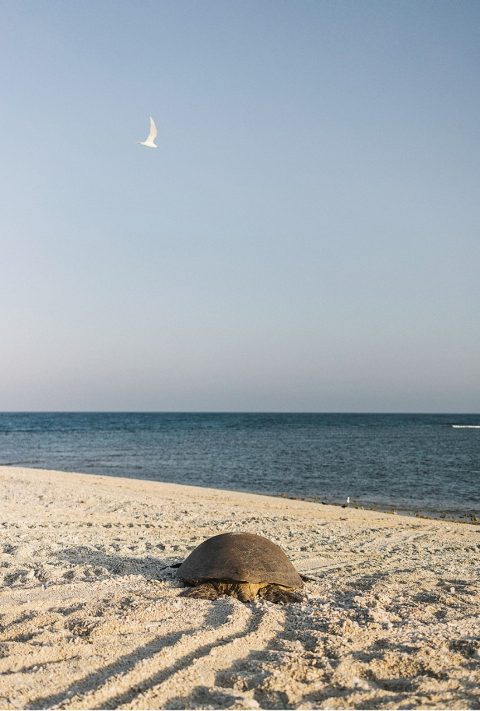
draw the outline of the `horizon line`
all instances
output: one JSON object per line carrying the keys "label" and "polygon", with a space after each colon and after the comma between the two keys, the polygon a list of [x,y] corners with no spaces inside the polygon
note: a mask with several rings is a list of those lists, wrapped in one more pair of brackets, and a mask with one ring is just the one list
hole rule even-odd
{"label": "horizon line", "polygon": [[480,415],[480,411],[431,411],[375,410],[369,411],[365,410],[327,410],[323,411],[317,410],[135,410],[88,410],[45,410],[0,410],[0,414],[172,414],[213,415],[217,414],[226,415],[256,414],[261,415],[343,415]]}

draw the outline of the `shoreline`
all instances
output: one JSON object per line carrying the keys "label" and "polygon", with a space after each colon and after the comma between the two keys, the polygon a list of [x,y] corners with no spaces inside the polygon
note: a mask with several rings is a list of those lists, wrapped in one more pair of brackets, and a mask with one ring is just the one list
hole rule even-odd
{"label": "shoreline", "polygon": [[399,515],[412,518],[419,518],[429,520],[443,521],[447,523],[456,523],[474,525],[480,525],[480,518],[474,513],[460,515],[456,516],[452,513],[446,512],[439,513],[424,509],[414,509],[398,507],[387,508],[380,505],[367,504],[363,505],[352,502],[349,505],[312,498],[291,496],[286,494],[268,494],[271,496],[276,496],[287,499],[294,499],[331,506],[339,507],[343,509],[348,508],[387,514],[392,515]]}
{"label": "shoreline", "polygon": [[233,489],[203,486],[199,484],[189,484],[146,478],[118,476],[114,474],[106,474],[91,472],[79,472],[72,470],[58,470],[39,467],[27,467],[9,464],[0,465],[0,468],[23,469],[42,472],[55,472],[67,475],[74,475],[101,477],[105,477],[109,479],[128,480],[143,482],[149,482],[174,486],[197,488],[208,491],[221,491],[227,493],[234,493],[270,497],[336,507],[344,509],[354,509],[379,513],[431,520],[443,521],[449,523],[459,523],[480,526],[480,519],[479,512],[472,509],[471,513],[456,514],[448,511],[434,510],[418,508],[406,508],[399,506],[368,503],[363,504],[359,503],[354,499],[349,505],[314,497],[306,497],[285,492],[278,493],[253,490]]}
{"label": "shoreline", "polygon": [[5,464],[77,472],[89,471],[99,475],[148,478],[270,495],[292,496],[342,506],[349,496],[352,503],[367,509],[454,520],[470,521],[480,517],[480,500],[478,494],[478,438],[480,415],[436,413],[292,413],[90,412],[0,413]]}
{"label": "shoreline", "polygon": [[[121,708],[234,708],[478,708],[480,701],[480,566],[478,526],[330,505],[294,499],[129,478],[0,466],[0,579],[0,708]],[[181,597],[182,587],[170,565],[183,559],[194,547],[210,536],[235,529],[262,534],[280,545],[306,580],[301,603],[277,605],[259,599],[248,605],[227,596],[211,601]]]}

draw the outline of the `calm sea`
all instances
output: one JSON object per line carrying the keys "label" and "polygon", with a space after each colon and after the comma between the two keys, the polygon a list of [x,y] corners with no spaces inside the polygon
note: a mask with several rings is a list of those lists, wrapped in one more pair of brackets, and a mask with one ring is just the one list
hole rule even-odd
{"label": "calm sea", "polygon": [[352,504],[404,511],[465,516],[480,513],[480,415],[314,414],[76,413],[0,413],[0,464],[14,465],[120,476],[298,497],[342,504],[349,495]]}

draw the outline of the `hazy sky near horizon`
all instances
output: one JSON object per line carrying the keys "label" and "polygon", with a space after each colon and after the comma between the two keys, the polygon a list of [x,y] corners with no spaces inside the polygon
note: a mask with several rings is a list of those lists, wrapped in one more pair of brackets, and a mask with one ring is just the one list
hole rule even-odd
{"label": "hazy sky near horizon", "polygon": [[[0,1],[0,158],[0,410],[121,410],[480,411],[480,3],[475,0],[351,1],[261,0],[223,1],[5,0]],[[150,151],[135,143],[147,135],[149,114],[157,120],[159,149]]]}

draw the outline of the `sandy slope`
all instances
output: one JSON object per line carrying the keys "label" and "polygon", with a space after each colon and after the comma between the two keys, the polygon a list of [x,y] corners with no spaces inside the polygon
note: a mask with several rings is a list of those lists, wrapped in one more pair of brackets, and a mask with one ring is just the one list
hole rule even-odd
{"label": "sandy slope", "polygon": [[[4,467],[0,467],[0,708],[478,708],[480,704],[480,583],[480,527],[319,505],[291,500],[134,480]],[[299,570],[316,580],[306,583],[304,603],[282,606],[260,601],[247,605],[227,597],[213,602],[179,598],[181,587],[166,564],[180,560],[205,537],[233,529],[262,533],[281,545]]]}

